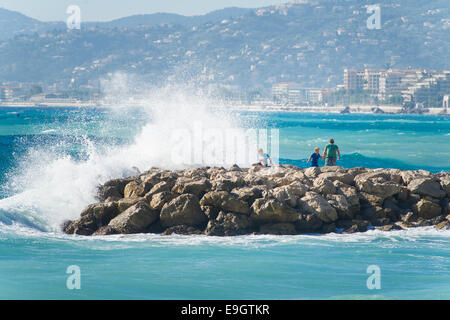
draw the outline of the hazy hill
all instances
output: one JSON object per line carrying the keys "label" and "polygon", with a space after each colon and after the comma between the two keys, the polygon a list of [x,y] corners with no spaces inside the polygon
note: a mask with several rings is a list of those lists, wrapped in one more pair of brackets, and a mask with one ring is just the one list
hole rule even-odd
{"label": "hazy hill", "polygon": [[188,18],[196,23],[179,22],[162,25],[158,23],[150,24],[145,21],[170,21],[163,18],[185,20],[182,16],[163,15],[139,16],[117,20],[110,25],[101,23],[94,29],[89,23],[79,31],[56,30],[40,34],[25,35],[0,43],[0,81],[68,81],[73,78],[79,83],[102,77],[108,73],[119,71],[140,74],[149,81],[154,82],[194,79],[202,84],[219,83],[247,87],[270,86],[277,81],[296,81],[307,86],[330,87],[342,82],[342,75],[344,67],[381,67],[450,69],[450,13],[448,0],[437,0],[425,2],[421,0],[396,0],[382,5],[382,29],[368,30],[365,22],[369,16],[365,7],[373,1],[355,0],[323,0],[284,5],[251,10],[243,13],[239,11],[229,19],[219,12],[206,16]]}

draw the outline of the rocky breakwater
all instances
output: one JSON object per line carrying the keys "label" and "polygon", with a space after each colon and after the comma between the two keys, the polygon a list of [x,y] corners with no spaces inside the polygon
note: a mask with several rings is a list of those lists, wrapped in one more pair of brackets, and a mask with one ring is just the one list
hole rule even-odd
{"label": "rocky breakwater", "polygon": [[78,220],[66,222],[63,227],[65,233],[88,236],[117,234],[158,233],[165,235],[178,234],[204,234],[212,236],[232,236],[250,234],[292,235],[296,234],[341,232],[346,233],[363,232],[375,228],[386,231],[426,226],[434,226],[439,229],[450,229],[450,172],[433,174],[424,170],[406,171],[391,169],[379,169],[327,167],[302,169],[294,166],[282,166],[274,168],[258,168],[244,169],[234,166],[228,169],[220,168],[199,168],[175,171],[171,171],[154,168],[138,176],[110,181],[98,188],[98,202],[85,208]]}

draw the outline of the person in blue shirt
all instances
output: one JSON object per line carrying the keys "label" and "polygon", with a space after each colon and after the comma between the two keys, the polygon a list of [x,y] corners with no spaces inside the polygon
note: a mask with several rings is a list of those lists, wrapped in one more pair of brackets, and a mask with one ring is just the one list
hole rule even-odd
{"label": "person in blue shirt", "polygon": [[316,147],[318,148],[315,148],[315,152],[310,156],[307,163],[310,163],[311,161],[311,167],[319,167],[319,162],[318,164],[319,159],[323,159],[323,158],[320,154],[320,148]]}

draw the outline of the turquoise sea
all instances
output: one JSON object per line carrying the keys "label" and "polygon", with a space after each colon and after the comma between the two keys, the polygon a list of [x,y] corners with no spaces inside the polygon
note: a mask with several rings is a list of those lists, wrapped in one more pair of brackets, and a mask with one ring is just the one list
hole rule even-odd
{"label": "turquoise sea", "polygon": [[[316,146],[323,148],[330,137],[335,139],[344,156],[338,165],[346,167],[362,166],[374,168],[426,169],[435,172],[450,170],[450,116],[406,115],[324,114],[277,112],[214,111],[189,105],[158,107],[149,108],[0,108],[0,299],[450,299],[450,231],[437,231],[430,227],[384,233],[373,230],[363,234],[346,235],[256,236],[224,238],[142,235],[90,238],[67,236],[61,233],[60,226],[63,221],[77,218],[83,207],[94,201],[95,187],[108,179],[133,174],[133,165],[143,170],[152,166],[176,167],[169,161],[174,151],[169,138],[175,130],[194,130],[197,123],[220,130],[235,128],[241,132],[249,128],[279,130],[279,162],[306,166],[306,160]],[[66,285],[68,266],[78,266],[81,273],[81,290],[69,290]],[[372,290],[367,288],[368,266],[379,266],[381,288]]]}

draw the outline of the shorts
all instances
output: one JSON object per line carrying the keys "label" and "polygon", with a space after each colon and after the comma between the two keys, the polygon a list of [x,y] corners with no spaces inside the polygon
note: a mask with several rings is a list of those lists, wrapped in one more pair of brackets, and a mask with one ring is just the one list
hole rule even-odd
{"label": "shorts", "polygon": [[331,158],[326,158],[326,166],[336,166],[336,158],[332,157],[334,158],[329,157]]}

